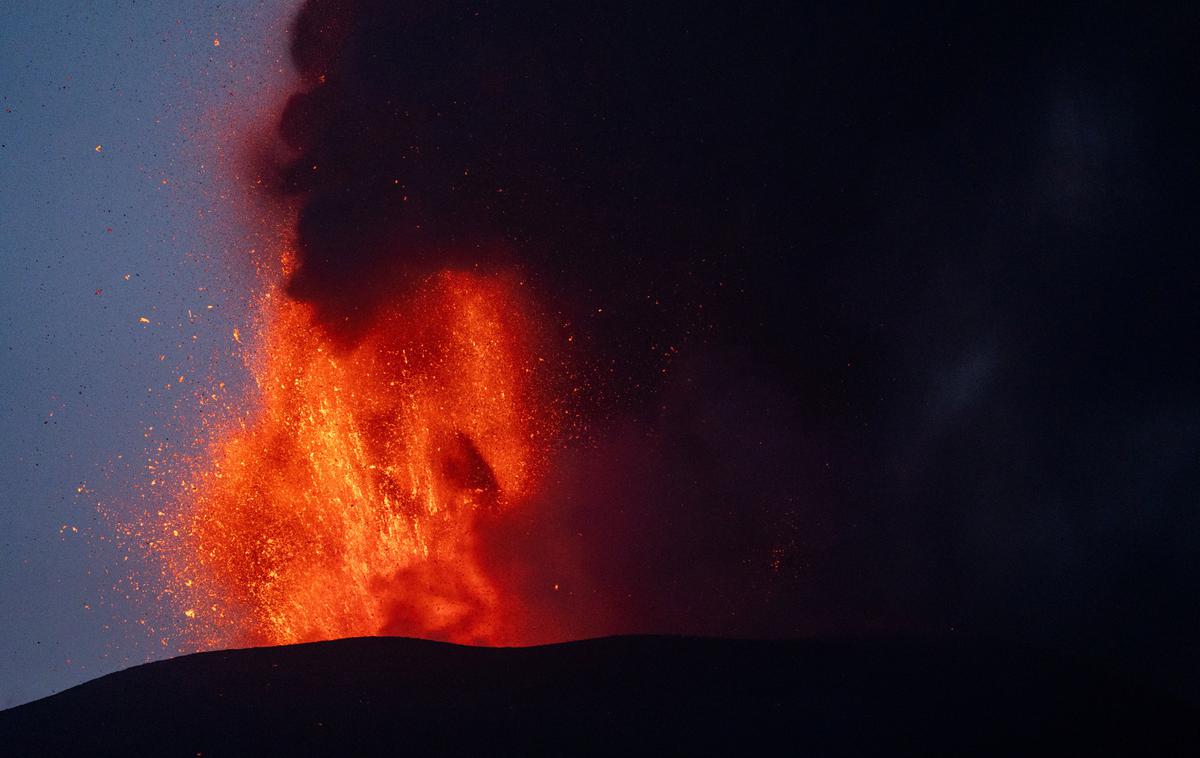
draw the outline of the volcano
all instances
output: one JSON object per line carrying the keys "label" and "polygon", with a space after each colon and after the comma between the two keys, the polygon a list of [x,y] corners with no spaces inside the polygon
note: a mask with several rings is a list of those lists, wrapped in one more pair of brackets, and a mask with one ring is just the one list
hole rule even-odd
{"label": "volcano", "polygon": [[358,638],[296,645],[200,653],[131,668],[0,714],[0,743],[13,754],[228,755],[232,754],[331,755],[465,753],[757,753],[770,747],[800,754],[921,754],[1039,753],[1061,745],[1078,754],[1181,754],[1200,737],[1195,709],[1121,676],[1025,648],[958,638],[897,638],[772,641],[628,635],[529,648],[483,648],[405,638]]}
{"label": "volcano", "polygon": [[[1031,753],[1066,744],[1069,754],[1173,754],[1196,745],[1200,569],[1195,557],[1200,419],[1194,283],[1195,110],[1168,73],[1190,69],[1195,10],[1045,9],[755,3],[753,7],[521,2],[306,0],[288,26],[292,80],[276,102],[247,81],[249,130],[228,137],[244,151],[228,188],[248,243],[226,251],[255,269],[238,326],[176,344],[199,367],[211,339],[240,372],[205,383],[189,368],[196,407],[176,406],[173,432],[150,435],[143,500],[110,504],[121,570],[89,563],[86,577],[114,577],[115,654],[209,651],[130,669],[0,714],[0,746],[17,754],[711,753],[920,754]],[[45,500],[11,500],[37,519]]]}

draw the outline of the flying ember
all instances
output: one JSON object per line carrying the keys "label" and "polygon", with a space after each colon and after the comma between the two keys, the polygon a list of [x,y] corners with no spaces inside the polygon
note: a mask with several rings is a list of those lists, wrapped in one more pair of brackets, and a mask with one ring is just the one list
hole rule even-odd
{"label": "flying ember", "polygon": [[257,413],[215,439],[208,464],[192,481],[186,542],[167,555],[170,572],[185,585],[186,606],[209,610],[194,621],[211,643],[279,644],[362,635],[396,634],[474,643],[511,641],[514,627],[504,611],[504,587],[488,574],[477,555],[479,519],[519,505],[537,484],[556,431],[538,347],[541,342],[531,306],[516,278],[444,269],[423,279],[381,309],[352,348],[335,345],[308,305],[286,297],[267,297],[255,377],[260,397]]}

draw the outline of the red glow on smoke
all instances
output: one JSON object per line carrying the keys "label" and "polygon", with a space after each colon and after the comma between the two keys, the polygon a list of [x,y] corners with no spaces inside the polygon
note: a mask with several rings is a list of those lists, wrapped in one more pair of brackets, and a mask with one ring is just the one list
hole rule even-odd
{"label": "red glow on smoke", "polygon": [[377,314],[352,349],[337,348],[307,306],[277,294],[263,298],[261,349],[255,373],[261,405],[248,422],[217,435],[209,464],[192,482],[186,537],[168,551],[170,572],[188,602],[187,613],[214,643],[237,641],[274,644],[387,633],[478,643],[513,641],[514,626],[504,606],[504,589],[483,568],[477,554],[477,520],[519,505],[538,482],[557,428],[545,389],[548,366],[540,354],[538,329],[520,283],[510,277],[445,270],[427,277]]}

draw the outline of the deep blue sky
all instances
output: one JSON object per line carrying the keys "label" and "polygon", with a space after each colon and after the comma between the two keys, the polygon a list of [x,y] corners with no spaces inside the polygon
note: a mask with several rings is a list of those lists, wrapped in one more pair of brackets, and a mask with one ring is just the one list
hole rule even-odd
{"label": "deep blue sky", "polygon": [[98,514],[96,505],[132,514],[145,505],[138,493],[147,481],[146,461],[171,428],[195,426],[191,388],[176,387],[178,375],[220,378],[235,386],[244,378],[229,343],[230,329],[244,315],[250,275],[236,218],[236,198],[228,191],[229,141],[229,102],[256,102],[256,91],[283,76],[285,0],[214,3],[134,2],[14,2],[0,6],[0,444],[0,708],[12,706],[162,653],[160,645],[135,622],[148,611],[111,591],[125,555],[109,542],[113,530]]}

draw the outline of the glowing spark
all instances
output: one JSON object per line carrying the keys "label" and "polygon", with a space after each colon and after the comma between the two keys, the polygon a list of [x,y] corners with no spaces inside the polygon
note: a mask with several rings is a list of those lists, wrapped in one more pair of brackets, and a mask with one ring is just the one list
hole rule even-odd
{"label": "glowing spark", "polygon": [[265,360],[255,377],[264,397],[257,416],[217,438],[211,464],[185,485],[186,523],[168,526],[165,558],[184,608],[222,606],[196,634],[233,636],[233,641],[274,644],[376,634],[402,634],[473,643],[519,641],[500,579],[490,574],[475,550],[480,515],[512,507],[533,490],[545,465],[555,417],[534,377],[542,370],[534,348],[541,338],[514,283],[498,278],[446,271],[430,279],[426,287],[381,315],[351,351],[335,351],[306,306],[285,298],[263,298],[267,328],[256,344]]}

